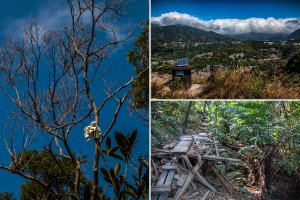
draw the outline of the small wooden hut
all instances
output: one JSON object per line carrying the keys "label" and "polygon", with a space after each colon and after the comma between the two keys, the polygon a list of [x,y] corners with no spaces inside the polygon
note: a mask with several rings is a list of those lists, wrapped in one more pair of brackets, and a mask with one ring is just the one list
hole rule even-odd
{"label": "small wooden hut", "polygon": [[186,89],[190,88],[192,81],[192,67],[189,66],[188,59],[186,58],[182,58],[184,59],[178,59],[176,63],[176,66],[172,68],[172,83],[173,87],[175,87],[179,89]]}

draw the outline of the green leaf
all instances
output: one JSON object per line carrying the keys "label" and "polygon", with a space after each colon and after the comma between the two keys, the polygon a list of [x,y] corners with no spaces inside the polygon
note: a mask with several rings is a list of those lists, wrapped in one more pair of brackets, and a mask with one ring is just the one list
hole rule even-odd
{"label": "green leaf", "polygon": [[111,178],[114,183],[116,176],[114,170],[115,169],[110,169],[109,172]]}
{"label": "green leaf", "polygon": [[120,147],[118,146],[113,147],[110,151],[110,153],[114,153],[116,151],[120,149]]}
{"label": "green leaf", "polygon": [[109,177],[109,172],[107,172],[107,170],[103,168],[100,168],[100,170],[103,175],[104,176]]}
{"label": "green leaf", "polygon": [[90,185],[86,185],[84,189],[84,200],[90,200],[91,198],[91,189]]}
{"label": "green leaf", "polygon": [[129,145],[130,147],[134,145],[135,143],[135,142],[137,135],[137,130],[134,130],[131,134],[129,140]]}
{"label": "green leaf", "polygon": [[106,142],[106,147],[107,155],[110,150],[111,146],[111,141],[110,137],[107,137]]}
{"label": "green leaf", "polygon": [[112,157],[123,161],[125,159],[123,157],[114,153],[111,153],[108,155]]}
{"label": "green leaf", "polygon": [[132,175],[133,178],[137,186],[139,186],[139,181],[138,177],[137,177],[134,175]]}
{"label": "green leaf", "polygon": [[117,163],[114,168],[114,172],[117,177],[120,171],[120,163]]}
{"label": "green leaf", "polygon": [[116,131],[115,134],[115,139],[117,144],[122,147],[124,145],[125,137],[122,133]]}

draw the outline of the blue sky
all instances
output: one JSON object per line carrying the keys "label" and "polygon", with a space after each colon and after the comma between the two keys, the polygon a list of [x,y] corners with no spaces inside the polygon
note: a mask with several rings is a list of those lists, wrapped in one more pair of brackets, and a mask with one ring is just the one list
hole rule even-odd
{"label": "blue sky", "polygon": [[[66,1],[58,1],[54,2],[50,0],[45,1],[33,0],[12,0],[1,2],[0,13],[0,44],[2,44],[7,36],[20,37],[22,28],[33,18],[38,19],[42,27],[50,29],[58,30],[64,26],[66,16],[65,11],[66,5]],[[105,66],[112,67],[112,72],[104,78],[108,81],[123,83],[127,82],[134,74],[132,65],[126,61],[128,51],[134,47],[134,39],[139,35],[142,30],[140,24],[148,19],[148,0],[130,0],[126,2],[126,15],[120,20],[120,34],[125,34],[132,33],[132,37],[113,52],[105,63]],[[122,109],[114,129],[124,133],[130,133],[137,128],[139,133],[138,138],[137,150],[134,157],[141,155],[148,155],[148,125],[135,116],[131,116],[127,104]],[[0,107],[2,111],[0,117],[0,164],[7,164],[9,161],[2,137],[2,131],[5,120],[13,109],[11,105],[1,92],[0,95]],[[18,196],[21,184],[25,182],[23,179],[16,175],[0,170],[0,192],[11,192]],[[93,147],[93,143],[85,141],[83,134],[82,126],[77,128],[78,134],[71,137],[72,147],[78,152],[83,155],[87,155],[92,158]],[[101,126],[106,127],[109,122],[109,117],[112,116],[111,110],[115,108],[116,104],[111,103],[102,111],[102,117]],[[104,82],[100,83],[93,87],[95,91],[99,91],[98,99],[104,98],[103,94]],[[35,143],[32,148],[41,148],[42,143]],[[44,71],[45,77],[49,76]],[[87,176],[92,175],[88,171]],[[91,123],[88,120],[85,124]],[[87,169],[91,169],[89,164]],[[45,139],[40,140],[45,142]]]}
{"label": "blue sky", "polygon": [[300,1],[280,0],[268,0],[270,1],[264,0],[260,1],[254,0],[255,1],[247,0],[242,1],[224,0],[214,0],[210,1],[196,0],[189,0],[185,1],[181,0],[152,0],[151,8],[152,6],[151,15],[156,18],[162,14],[175,11],[181,13],[187,13],[205,20],[218,19],[234,18],[243,19],[253,17],[261,17],[265,18],[268,17],[283,18],[300,17]]}
{"label": "blue sky", "polygon": [[180,24],[194,27],[205,30],[212,31],[223,34],[239,34],[252,32],[273,33],[290,33],[300,28],[300,2],[288,0],[286,1],[265,1],[242,1],[226,0],[205,1],[201,0],[197,1],[188,0],[183,2],[178,0],[171,1],[165,0],[152,0],[152,6],[151,19],[153,24],[157,24],[161,26]]}

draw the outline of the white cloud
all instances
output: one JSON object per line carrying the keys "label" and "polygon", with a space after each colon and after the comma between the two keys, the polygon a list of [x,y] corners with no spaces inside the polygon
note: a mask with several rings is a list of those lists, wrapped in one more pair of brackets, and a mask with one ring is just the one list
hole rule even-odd
{"label": "white cloud", "polygon": [[[48,0],[49,1],[45,1],[44,5],[40,7],[35,11],[21,18],[9,18],[1,22],[1,26],[0,35],[5,37],[10,36],[17,38],[22,38],[24,31],[28,26],[32,20],[36,21],[41,32],[45,32],[48,30],[55,31],[59,31],[63,30],[65,26],[70,28],[71,22],[71,16],[69,6],[65,1],[60,1],[60,2]],[[133,29],[131,22],[119,24],[121,23],[115,18],[109,18],[111,16],[104,16],[107,17],[102,23],[106,25],[108,30],[114,30],[117,39],[121,40],[127,37]],[[86,25],[91,18],[91,14],[87,10],[83,15],[82,19]],[[110,32],[106,32],[105,35],[101,35],[101,37],[106,36],[108,41],[114,35]]]}
{"label": "white cloud", "polygon": [[188,14],[184,14],[176,12],[169,12],[162,15],[158,17],[152,17],[151,19],[152,23],[162,26],[178,24],[190,26],[205,30],[212,31],[222,34],[239,34],[252,32],[263,33],[290,33],[300,28],[300,18],[282,18],[276,19],[272,17],[264,18],[256,18],[254,17],[246,19],[223,19],[207,20],[203,20]]}
{"label": "white cloud", "polygon": [[28,14],[28,15],[21,18],[9,18],[3,21],[1,25],[3,27],[1,31],[1,34],[5,36],[13,36],[18,37],[22,36],[24,28],[26,28],[32,20],[37,21],[40,29],[45,31],[46,30],[58,30],[62,29],[65,25],[70,23],[69,11],[66,4],[59,3],[57,2],[45,1],[45,4],[36,11],[35,14]]}

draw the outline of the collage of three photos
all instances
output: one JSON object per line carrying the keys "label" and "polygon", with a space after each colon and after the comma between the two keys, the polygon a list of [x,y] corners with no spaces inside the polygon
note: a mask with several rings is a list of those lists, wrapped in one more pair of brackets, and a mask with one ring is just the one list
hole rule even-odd
{"label": "collage of three photos", "polygon": [[26,0],[1,1],[0,12],[0,107],[2,111],[0,117],[0,200],[58,200],[62,199],[87,200],[130,200],[134,199],[171,200],[298,200],[300,192],[300,3],[295,0],[255,0],[251,1],[231,0],[72,0]]}

